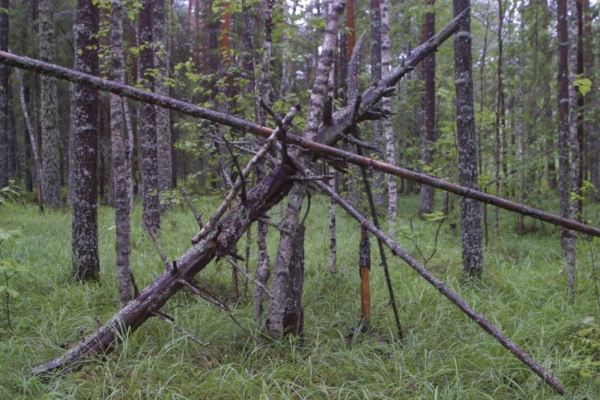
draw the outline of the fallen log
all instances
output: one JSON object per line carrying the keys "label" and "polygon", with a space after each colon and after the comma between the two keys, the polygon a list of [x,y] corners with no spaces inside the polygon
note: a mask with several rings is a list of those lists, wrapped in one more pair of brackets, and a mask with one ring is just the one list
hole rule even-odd
{"label": "fallen log", "polygon": [[95,354],[112,350],[116,341],[134,331],[157,312],[176,293],[192,278],[204,268],[216,257],[225,257],[252,223],[285,197],[291,187],[294,174],[293,168],[284,165],[280,165],[247,194],[246,201],[236,206],[217,223],[198,244],[192,245],[186,253],[171,263],[169,267],[133,300],[83,342],[60,357],[33,369],[34,374],[45,374],[56,370],[67,371],[77,368],[85,358]]}
{"label": "fallen log", "polygon": [[[600,237],[600,229],[588,225],[498,197],[403,168],[395,166],[370,158],[362,156],[320,143],[308,140],[288,133],[285,137],[286,142],[303,148],[313,153],[342,159],[349,163],[366,167],[375,170],[420,183],[464,197],[472,199],[569,229],[593,236]],[[62,67],[6,52],[0,51],[0,63],[54,77],[76,83],[89,86],[125,97],[150,103],[195,117],[205,119],[264,137],[269,137],[275,130],[249,121],[226,114],[210,110],[178,100],[148,92]],[[436,47],[431,47],[429,51],[434,51]],[[374,91],[382,95],[386,94],[379,91]],[[374,101],[371,94],[369,102]],[[426,52],[422,49],[421,54]]]}

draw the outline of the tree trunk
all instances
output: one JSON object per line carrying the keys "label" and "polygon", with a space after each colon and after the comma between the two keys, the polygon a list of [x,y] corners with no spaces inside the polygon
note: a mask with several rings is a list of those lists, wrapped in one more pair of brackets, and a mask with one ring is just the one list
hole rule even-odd
{"label": "tree trunk", "polygon": [[[381,6],[380,0],[370,0],[371,43],[371,79],[373,83],[379,82],[382,77],[382,63]],[[373,183],[373,189],[375,205],[380,209],[385,207],[386,202],[385,183],[385,179],[383,174],[376,172],[371,172]],[[372,122],[372,142],[375,147],[380,150],[384,150],[383,129],[383,123],[381,119],[377,119]]]}
{"label": "tree trunk", "polygon": [[[497,39],[498,49],[497,72],[497,91],[496,104],[495,127],[494,165],[494,176],[495,180],[494,184],[496,196],[500,196],[500,189],[501,177],[500,173],[501,165],[501,155],[504,155],[504,151],[505,147],[501,141],[505,136],[505,124],[504,117],[505,113],[504,106],[503,69],[503,27],[504,19],[503,0],[498,0],[498,24]],[[499,210],[496,206],[494,209],[494,236],[497,240],[499,233]],[[504,176],[506,178],[506,170]]]}
{"label": "tree trunk", "polygon": [[265,213],[275,204],[282,200],[290,189],[294,170],[286,166],[279,166],[253,189],[247,193],[247,201],[233,208],[199,243],[194,245],[182,256],[176,260],[156,279],[134,299],[108,322],[91,336],[61,357],[45,364],[34,371],[41,374],[57,370],[69,371],[77,368],[85,358],[99,352],[108,352],[114,348],[113,344],[121,338],[133,332],[163,307],[166,302],[216,257],[223,257],[228,255],[242,235],[255,220]]}
{"label": "tree trunk", "polygon": [[[123,135],[124,127],[124,121],[122,109],[122,100],[118,95],[110,94],[111,124],[111,150],[112,160],[111,165],[115,197],[116,259],[118,273],[120,301],[123,308],[133,298],[132,293],[131,274],[129,261],[131,249],[130,226],[130,207],[133,193],[130,185],[131,169],[128,156],[131,152]],[[124,80],[123,60],[122,21],[123,4],[121,0],[111,0],[110,28],[111,74],[111,79],[122,84]]]}
{"label": "tree trunk", "polygon": [[[159,231],[160,223],[160,214],[158,178],[158,151],[156,125],[156,110],[154,106],[144,102],[140,108],[141,141],[142,153],[141,167],[142,181],[143,224],[155,234]],[[153,73],[154,67],[154,56],[152,48],[153,38],[153,0],[144,0],[143,7],[140,11],[139,20],[140,60],[140,77],[146,89],[154,90],[154,83]]]}
{"label": "tree trunk", "polygon": [[[287,331],[284,322],[285,308],[288,301],[296,302],[297,300],[293,298],[294,292],[290,292],[290,279],[297,273],[293,271],[294,266],[291,262],[293,249],[299,228],[299,215],[306,189],[305,184],[296,182],[290,192],[287,211],[283,224],[277,256],[273,274],[272,292],[274,297],[269,306],[268,318],[265,324],[270,335],[275,338],[279,338]],[[330,68],[332,68],[338,28],[345,4],[343,1],[338,1],[332,7],[319,61],[318,71],[309,102],[306,123],[303,137],[308,140],[313,140],[317,134],[327,94],[327,86]]]}
{"label": "tree trunk", "polygon": [[[9,113],[8,107],[9,101],[8,95],[9,73],[9,68],[3,64],[0,68],[0,188],[8,187],[9,179],[9,139],[8,135]],[[0,0],[0,51],[8,51],[9,27],[9,0]]]}
{"label": "tree trunk", "polygon": [[[580,184],[580,172],[581,160],[578,134],[579,130],[578,89],[575,85],[569,84],[569,124],[571,159],[570,164],[570,190],[569,197],[574,197],[570,205],[570,218],[579,220],[579,202],[577,197],[581,195]],[[571,231],[567,233],[565,241],[567,265],[567,282],[569,297],[573,301],[575,297],[576,277],[576,250],[577,232]],[[570,66],[571,74],[575,74],[579,69],[578,51],[579,33],[579,11],[575,0],[570,0],[571,15],[570,26],[571,30],[570,45]]]}
{"label": "tree trunk", "polygon": [[[458,139],[459,179],[460,185],[478,190],[478,180],[476,142],[474,127],[472,65],[471,44],[472,38],[470,30],[470,9],[467,16],[459,22],[459,29],[455,36],[454,44],[455,56],[455,72],[456,104]],[[470,276],[477,279],[482,278],[483,264],[482,237],[480,204],[472,199],[461,198],[460,204],[461,212],[462,253],[464,270]],[[470,0],[454,0],[454,15],[456,16],[470,7]]]}
{"label": "tree trunk", "polygon": [[[432,147],[435,141],[435,67],[435,53],[432,53],[424,59],[422,64],[424,84],[425,88],[423,96],[423,106],[425,125],[423,137],[423,161],[425,168],[429,167],[433,161],[434,152]],[[434,194],[434,188],[426,185],[421,187],[421,194],[419,210],[419,217],[433,212]],[[434,8],[435,4],[435,0],[429,0],[427,4],[428,8],[426,12],[423,30],[423,41],[427,40],[435,35],[435,13]]]}
{"label": "tree trunk", "polygon": [[[73,92],[74,96],[73,131],[71,135],[73,153],[69,156],[73,161],[73,183],[74,189],[72,203],[73,208],[72,229],[72,274],[76,279],[85,281],[90,280],[99,281],[99,271],[97,213],[97,159],[98,149],[97,145],[98,131],[98,91],[89,87],[76,85]],[[74,24],[73,29],[75,37],[76,49],[75,70],[95,75],[99,74],[98,45],[99,12],[92,0],[78,0],[78,8],[74,16]]]}
{"label": "tree trunk", "polygon": [[[60,137],[58,129],[57,94],[57,84],[54,77],[41,76],[41,100],[40,115],[42,140],[43,186],[44,202],[52,207],[60,206],[62,202],[61,195],[60,162]],[[48,0],[40,0],[39,4],[40,34],[40,60],[50,63],[54,63],[55,57],[54,22],[54,15],[52,1]]]}
{"label": "tree trunk", "polygon": [[[153,0],[153,21],[154,63],[158,73],[157,77],[154,81],[154,92],[160,95],[169,96],[170,92],[169,87],[165,84],[165,80],[168,76],[170,55],[167,40],[165,17],[165,0]],[[159,192],[162,193],[173,188],[172,175],[171,141],[171,131],[170,114],[168,109],[156,107],[156,128],[158,159],[158,182]]]}

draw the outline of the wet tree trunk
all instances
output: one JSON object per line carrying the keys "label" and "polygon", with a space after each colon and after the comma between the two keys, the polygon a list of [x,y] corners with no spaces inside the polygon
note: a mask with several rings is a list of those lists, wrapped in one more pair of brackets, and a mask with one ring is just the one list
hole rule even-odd
{"label": "wet tree trunk", "polygon": [[[160,215],[158,177],[158,152],[156,122],[156,111],[155,106],[144,102],[140,108],[140,116],[142,157],[141,162],[142,184],[143,225],[154,233],[158,232],[160,225]],[[153,38],[153,0],[145,0],[139,16],[140,61],[140,78],[147,89],[154,89],[153,71],[154,67],[154,56],[152,48]]]}
{"label": "wet tree trunk", "polygon": [[[424,59],[422,63],[424,84],[425,88],[423,96],[424,122],[425,127],[423,137],[423,161],[425,168],[429,167],[433,161],[434,152],[432,147],[435,141],[435,67],[435,53],[432,53]],[[425,16],[425,20],[423,28],[423,41],[427,40],[435,35],[435,12],[433,8],[435,5],[435,0],[429,0],[427,4],[428,8]],[[432,213],[433,209],[434,195],[434,188],[425,185],[421,187],[421,194],[419,210],[419,215]]]}
{"label": "wet tree trunk", "polygon": [[[72,229],[72,274],[76,279],[84,281],[90,280],[99,281],[98,235],[97,226],[97,182],[98,94],[97,90],[86,86],[76,85],[73,90],[74,100],[73,121],[71,138],[73,142],[71,158],[73,162],[73,195],[72,204],[73,208]],[[97,33],[99,26],[99,13],[92,0],[78,0],[78,6],[74,16],[73,28],[76,46],[75,70],[98,76],[99,70]]]}
{"label": "wet tree trunk", "polygon": [[[124,122],[121,97],[111,93],[110,97],[111,135],[111,150],[112,160],[111,165],[115,198],[116,250],[116,260],[118,273],[120,302],[123,308],[132,298],[132,291],[130,265],[131,240],[130,235],[130,206],[133,194],[130,184],[131,166],[128,156],[131,152],[124,137]],[[122,84],[124,80],[123,60],[122,21],[123,4],[121,0],[111,0],[110,28],[111,74],[111,79]]]}
{"label": "wet tree trunk", "polygon": [[[470,30],[470,10],[468,16],[461,20],[454,40],[455,60],[455,77],[459,165],[459,181],[461,185],[478,190],[478,181],[476,142],[474,126],[473,93],[472,64],[471,46],[472,36]],[[479,280],[482,276],[483,264],[482,237],[480,204],[476,201],[462,197],[460,203],[462,246],[462,254],[464,270],[470,276]],[[470,7],[470,0],[454,0],[454,15],[456,16]]]}
{"label": "wet tree trunk", "polygon": [[[57,207],[61,205],[60,142],[60,137],[58,129],[57,94],[57,86],[56,79],[48,76],[41,76],[41,93],[40,116],[42,141],[43,185],[44,202],[48,205]],[[50,63],[55,63],[54,14],[52,0],[40,0],[39,4],[40,36],[40,60]]]}

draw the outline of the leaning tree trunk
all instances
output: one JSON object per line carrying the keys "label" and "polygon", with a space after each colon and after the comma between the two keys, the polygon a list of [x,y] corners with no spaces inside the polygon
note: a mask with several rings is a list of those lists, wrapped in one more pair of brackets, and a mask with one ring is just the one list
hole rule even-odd
{"label": "leaning tree trunk", "polygon": [[[133,194],[130,184],[131,170],[131,165],[128,161],[128,153],[131,152],[124,137],[124,122],[121,97],[111,93],[110,97],[111,135],[111,150],[112,158],[111,167],[113,171],[115,200],[116,252],[116,260],[118,272],[120,301],[123,307],[132,300],[132,290],[130,264],[131,241],[130,234],[130,206]],[[111,79],[122,84],[124,80],[123,60],[122,21],[123,4],[121,0],[111,0],[111,10],[110,19],[111,29],[110,34],[111,68]]]}
{"label": "leaning tree trunk", "polygon": [[213,227],[200,242],[194,245],[181,257],[172,261],[165,271],[124,308],[91,336],[63,356],[38,367],[34,372],[41,374],[57,370],[68,371],[77,368],[85,358],[97,353],[111,351],[114,347],[114,343],[134,331],[163,307],[168,300],[183,287],[190,285],[190,281],[216,257],[224,257],[230,253],[251,223],[268,211],[272,206],[282,200],[290,189],[294,170],[286,165],[278,167],[266,178],[247,194],[246,201],[236,206]]}
{"label": "leaning tree trunk", "polygon": [[[58,128],[57,93],[57,86],[56,79],[48,76],[41,76],[41,93],[40,116],[42,141],[43,185],[42,192],[44,196],[44,202],[48,205],[57,207],[61,205],[60,142],[60,136]],[[54,20],[52,0],[41,0],[39,4],[40,36],[40,60],[53,64],[55,59]]]}
{"label": "leaning tree trunk", "polygon": [[[76,85],[73,90],[74,98],[73,120],[71,138],[73,142],[71,158],[73,162],[73,182],[74,188],[72,203],[73,210],[72,227],[72,274],[76,279],[85,281],[90,280],[99,281],[99,273],[97,211],[97,169],[98,105],[98,90],[86,86]],[[95,75],[99,74],[98,43],[99,13],[92,0],[78,0],[78,8],[74,15],[74,30],[76,47],[75,70]]]}
{"label": "leaning tree trunk", "polygon": [[[470,30],[470,9],[466,17],[459,22],[459,30],[455,36],[454,42],[455,58],[455,74],[457,125],[458,137],[459,181],[461,185],[477,190],[478,186],[477,155],[474,122],[473,97],[472,62],[471,45],[472,38]],[[465,271],[469,276],[478,279],[482,278],[483,262],[482,237],[480,204],[476,201],[461,197],[460,204],[463,266]],[[454,0],[454,15],[456,16],[470,7],[470,0]]]}
{"label": "leaning tree trunk", "polygon": [[[285,326],[284,318],[287,314],[286,320],[301,320],[300,315],[292,319],[286,312],[286,304],[290,302],[294,303],[298,300],[292,297],[295,292],[290,288],[291,278],[299,273],[293,270],[293,247],[296,243],[299,230],[299,216],[306,190],[306,186],[300,182],[296,182],[290,192],[286,216],[284,220],[273,274],[272,293],[274,297],[269,305],[268,316],[266,323],[267,330],[272,337],[279,338],[287,332],[293,332],[294,326]],[[333,64],[338,27],[345,7],[344,0],[335,2],[331,10],[320,57],[315,81],[309,102],[304,137],[308,140],[314,140],[317,135],[327,94],[327,85],[329,77],[329,72]]]}

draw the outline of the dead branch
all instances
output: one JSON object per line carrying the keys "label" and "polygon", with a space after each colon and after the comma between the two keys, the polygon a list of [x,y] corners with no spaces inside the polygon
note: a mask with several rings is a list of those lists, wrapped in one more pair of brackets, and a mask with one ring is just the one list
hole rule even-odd
{"label": "dead branch", "polygon": [[244,275],[244,277],[258,286],[271,298],[273,298],[273,295],[269,292],[268,288],[261,283],[254,279],[242,268],[229,257],[225,257],[225,260],[234,268],[240,272]]}
{"label": "dead branch", "polygon": [[237,205],[219,221],[219,227],[208,232],[202,241],[192,247],[176,261],[177,270],[165,271],[125,307],[117,313],[99,329],[84,341],[60,357],[34,369],[33,374],[44,374],[59,370],[66,372],[77,368],[86,358],[99,353],[111,351],[119,340],[137,329],[151,316],[151,311],[159,311],[166,302],[185,285],[181,282],[187,282],[203,269],[216,257],[228,254],[250,225],[274,205],[279,203],[287,194],[293,183],[290,178],[295,174],[291,167],[283,165],[277,168],[248,193],[247,203]]}
{"label": "dead branch", "polygon": [[[464,313],[514,355],[561,395],[565,395],[565,390],[562,384],[552,374],[548,372],[526,353],[514,343],[506,337],[483,316],[479,314],[467,304],[457,295],[453,292],[440,280],[433,275],[409,255],[395,242],[390,239],[380,230],[371,223],[340,196],[328,186],[322,182],[316,180],[315,184],[325,193],[332,198],[366,229],[379,239],[391,250],[393,254],[399,257],[404,261],[423,278],[460,309]],[[307,169],[292,156],[290,159],[297,169],[309,176],[311,172]]]}
{"label": "dead branch", "polygon": [[165,265],[167,269],[169,265],[168,259],[165,252],[162,249],[156,238],[155,234],[146,221],[144,223],[146,230],[150,237],[153,243]]}
{"label": "dead branch", "polygon": [[[62,67],[0,51],[0,63],[92,87],[132,99],[150,103],[161,107],[171,109],[195,117],[205,119],[264,137],[269,137],[275,130],[246,120],[200,107],[178,100],[148,92]],[[295,145],[322,156],[331,156],[342,159],[351,164],[363,165],[375,170],[413,181],[511,211],[569,229],[594,236],[600,237],[600,229],[558,216],[501,198],[412,171],[348,152],[326,145],[288,134],[286,138],[289,144]],[[420,60],[433,51],[457,29],[457,23],[463,17],[463,13],[452,21],[439,33],[423,45],[416,48],[402,65],[396,68],[384,81],[388,84],[394,84],[413,68],[416,60]],[[379,83],[376,88],[370,88],[363,96],[372,99],[361,103],[367,103],[388,93],[383,90],[376,89],[386,85]],[[358,122],[352,116],[358,112],[350,111],[350,122]]]}
{"label": "dead branch", "polygon": [[176,330],[183,334],[200,345],[205,346],[209,345],[209,343],[206,343],[202,342],[193,335],[185,330],[174,323],[174,319],[171,317],[163,313],[156,311],[151,311],[150,313],[155,316],[159,318],[171,326]]}
{"label": "dead branch", "polygon": [[[224,213],[237,194],[238,190],[242,187],[242,182],[244,182],[252,169],[257,163],[269,150],[278,133],[278,130],[274,130],[258,152],[248,163],[236,181],[234,186],[218,209],[208,222],[192,240],[192,244],[198,243],[214,226]],[[289,125],[296,114],[298,108],[294,105],[288,112],[283,122],[284,126],[289,126]]]}
{"label": "dead branch", "polygon": [[182,196],[185,200],[193,214],[198,224],[200,229],[202,229],[204,225],[203,224],[201,218],[203,213],[199,213],[189,196],[184,188],[180,186],[179,190]]}
{"label": "dead branch", "polygon": [[189,282],[185,282],[186,286],[192,290],[192,292],[211,304],[212,304],[222,309],[239,328],[256,342],[261,343],[261,341],[256,337],[241,324],[233,315],[230,308],[225,304],[220,301],[214,296],[208,292],[204,292],[199,288]]}

